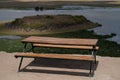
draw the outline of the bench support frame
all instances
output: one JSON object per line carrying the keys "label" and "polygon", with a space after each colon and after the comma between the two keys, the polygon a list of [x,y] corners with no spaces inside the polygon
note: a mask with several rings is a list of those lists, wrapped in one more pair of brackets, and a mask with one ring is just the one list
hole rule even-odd
{"label": "bench support frame", "polygon": [[19,72],[20,72],[22,63],[23,62],[23,58],[22,56],[19,64],[18,71]]}

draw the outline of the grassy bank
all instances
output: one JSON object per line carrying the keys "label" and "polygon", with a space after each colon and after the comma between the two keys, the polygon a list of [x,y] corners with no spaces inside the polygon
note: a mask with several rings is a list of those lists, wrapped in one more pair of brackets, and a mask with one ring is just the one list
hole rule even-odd
{"label": "grassy bank", "polygon": [[[99,39],[99,41],[97,45],[101,48],[100,49],[97,53],[97,55],[104,56],[120,57],[120,44],[117,44],[116,42],[105,40],[105,39],[109,37],[98,35],[97,36],[94,32],[85,30],[80,30],[78,31],[70,32],[55,34],[43,35],[39,35],[42,36],[57,37],[72,38],[95,38]],[[16,40],[4,39],[0,39],[0,42],[2,47],[0,47],[0,51],[15,52],[21,52],[23,48],[23,46],[21,42],[19,41],[21,40]],[[80,54],[78,53],[84,54],[89,53],[88,51],[75,49],[59,49],[53,48],[55,49],[51,48],[35,48],[35,51],[38,52],[50,52],[54,53],[52,52],[59,53],[67,53]],[[29,45],[28,47],[30,47]]]}

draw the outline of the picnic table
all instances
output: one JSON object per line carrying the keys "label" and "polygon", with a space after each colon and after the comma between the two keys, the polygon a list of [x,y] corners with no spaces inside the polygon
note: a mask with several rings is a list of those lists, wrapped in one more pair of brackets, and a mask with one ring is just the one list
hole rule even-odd
{"label": "picnic table", "polygon": [[[15,55],[16,59],[17,57],[21,57],[21,60],[19,66],[19,70],[20,72],[20,68],[22,63],[23,57],[34,58],[51,58],[64,59],[68,59],[81,60],[85,60],[90,61],[90,73],[91,75],[92,63],[95,62],[96,62],[96,51],[100,48],[97,45],[98,39],[89,39],[73,38],[62,38],[48,37],[32,36],[26,38],[21,41],[24,45],[24,49],[22,50],[25,52],[20,53]],[[61,48],[76,49],[83,49],[91,51],[91,52],[90,56],[75,56],[68,54],[50,54],[52,53],[46,54],[40,54],[34,53],[34,48],[37,47],[42,47],[57,48]],[[31,48],[28,50],[27,48],[27,44],[31,43],[29,44],[31,44]],[[31,50],[32,50],[33,53],[26,52],[30,50]]]}

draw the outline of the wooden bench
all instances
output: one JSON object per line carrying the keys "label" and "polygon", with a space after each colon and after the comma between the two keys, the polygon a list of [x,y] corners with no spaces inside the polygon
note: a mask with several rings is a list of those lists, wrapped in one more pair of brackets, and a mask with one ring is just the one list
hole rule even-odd
{"label": "wooden bench", "polygon": [[78,60],[89,61],[90,63],[90,72],[89,72],[91,76],[92,69],[93,63],[93,62],[97,60],[96,59],[95,50],[96,52],[99,48],[97,45],[96,47],[97,39],[79,39],[63,38],[58,38],[44,37],[40,37],[32,36],[27,38],[26,38],[22,40],[23,44],[24,44],[24,48],[26,49],[27,43],[31,43],[32,44],[32,48],[31,48],[34,52],[34,48],[37,47],[42,47],[57,48],[63,48],[78,49],[82,49],[91,50],[92,54],[93,55],[82,55],[66,54],[61,54],[43,53],[45,54],[41,53],[34,53],[24,52],[16,54],[15,55],[16,58],[21,57],[21,59],[18,70],[20,71],[21,65],[24,57],[29,58],[48,58],[63,59],[67,59]]}

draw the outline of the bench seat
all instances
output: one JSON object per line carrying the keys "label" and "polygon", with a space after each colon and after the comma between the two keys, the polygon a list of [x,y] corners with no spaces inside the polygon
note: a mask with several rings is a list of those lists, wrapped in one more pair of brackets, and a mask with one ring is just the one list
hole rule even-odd
{"label": "bench seat", "polygon": [[37,53],[19,53],[15,55],[16,58],[21,57],[35,58],[51,58],[64,59],[69,59],[78,60],[82,60],[93,61],[94,59],[94,57],[90,55],[79,55],[65,54],[48,54],[44,53],[46,54],[41,53],[43,54]]}
{"label": "bench seat", "polygon": [[24,57],[29,58],[48,58],[61,59],[75,60],[89,61],[90,63],[90,69],[89,75],[91,76],[92,71],[91,70],[92,70],[92,66],[94,59],[94,57],[90,55],[82,55],[68,54],[50,54],[44,53],[46,54],[40,53],[42,54],[38,53],[31,53],[25,52],[27,53],[21,52],[23,53],[18,53],[14,55],[16,58],[21,57],[21,59],[18,70],[19,72],[22,64],[22,62]]}

